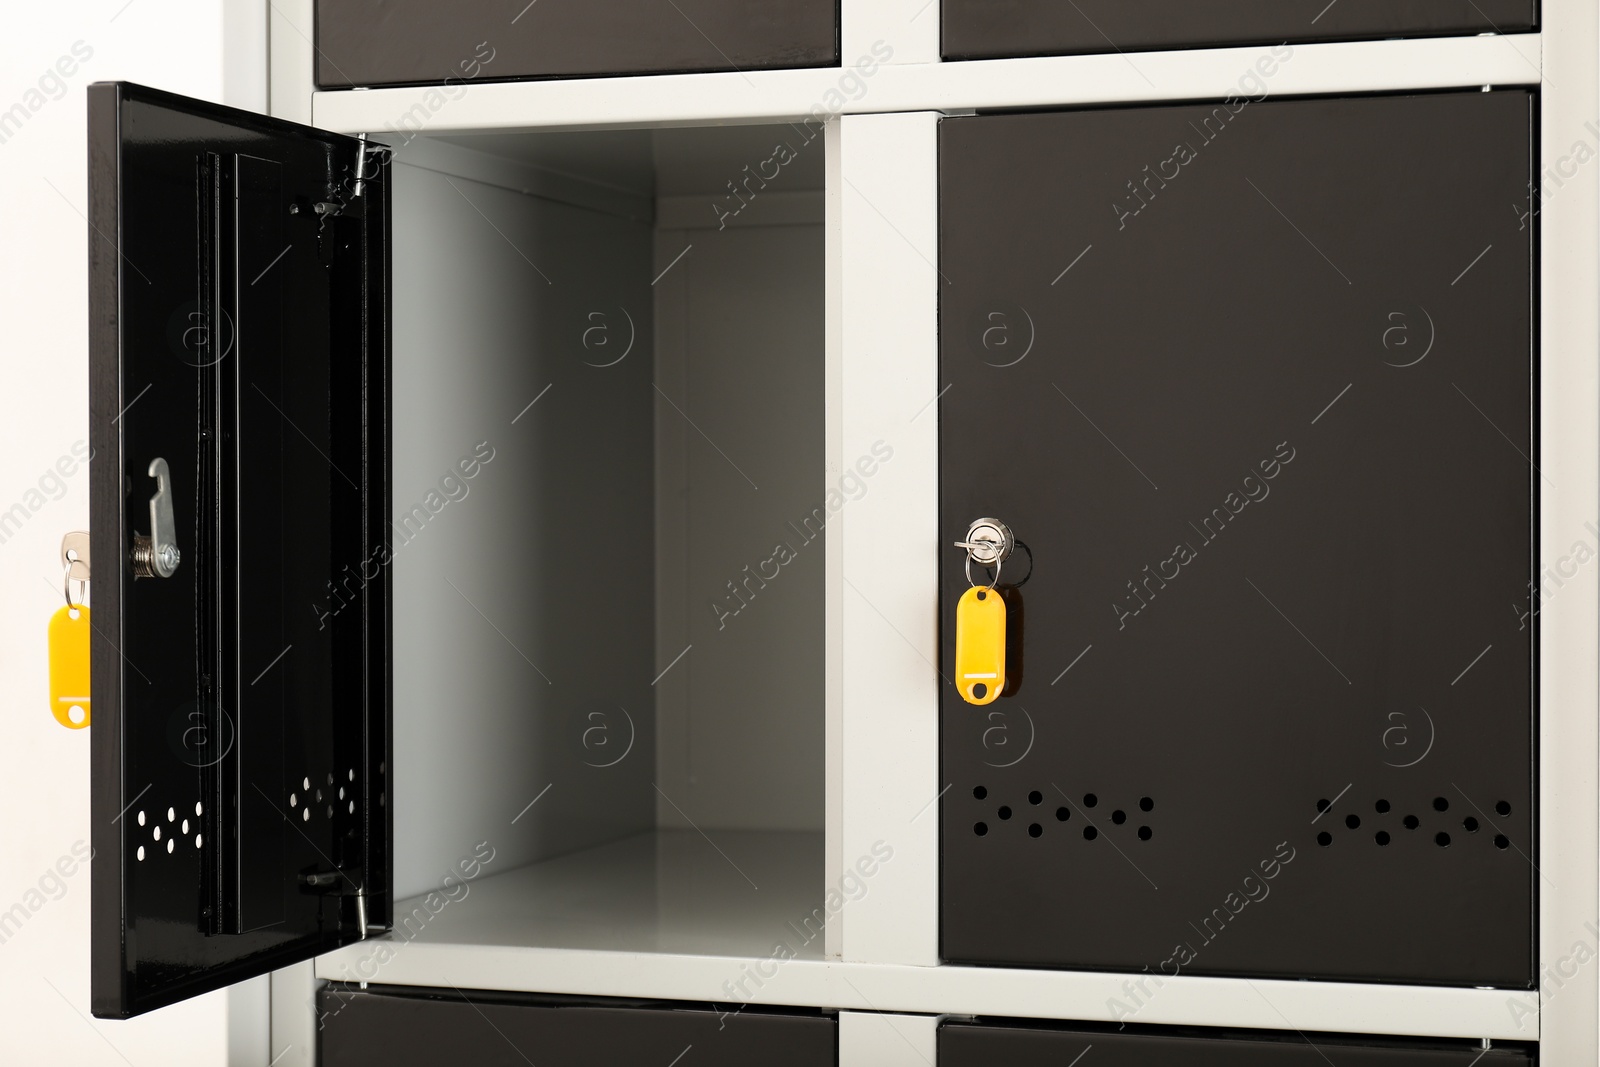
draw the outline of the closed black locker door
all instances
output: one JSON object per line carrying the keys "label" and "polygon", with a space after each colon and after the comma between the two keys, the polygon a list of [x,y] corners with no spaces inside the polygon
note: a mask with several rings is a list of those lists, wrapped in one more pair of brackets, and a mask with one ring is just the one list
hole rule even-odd
{"label": "closed black locker door", "polygon": [[319,994],[319,1054],[323,1067],[430,1067],[442,1063],[469,1063],[477,1067],[627,1067],[749,1067],[830,1067],[837,1063],[837,1018],[817,1012],[762,1009],[738,1010],[662,1002],[541,997],[454,991],[331,985]]}
{"label": "closed black locker door", "polygon": [[384,164],[354,140],[124,83],[100,83],[89,89],[91,505],[94,609],[92,1004],[96,1016],[129,1016],[329,950],[389,921],[389,814],[383,802],[388,716],[387,574],[370,547],[382,543],[387,518],[387,190]]}
{"label": "closed black locker door", "polygon": [[1279,42],[1304,42],[1523,32],[1537,27],[1537,0],[1333,0],[1151,0],[1133,4],[1118,0],[1077,0],[1064,4],[1049,0],[942,0],[942,54],[947,60],[1224,46]]}
{"label": "closed black locker door", "polygon": [[1032,1028],[1004,1025],[946,1024],[939,1029],[938,1067],[991,1067],[1002,1062],[1010,1067],[1067,1067],[1082,1055],[1105,1067],[1327,1067],[1459,1067],[1476,1063],[1484,1067],[1524,1067],[1534,1061],[1522,1048],[1496,1048],[1486,1051],[1474,1043],[1366,1038],[1324,1034],[1211,1032],[1192,1030],[1115,1032],[1068,1028]]}
{"label": "closed black locker door", "polygon": [[957,547],[973,518],[995,516],[1025,544],[1001,572],[1023,626],[1024,672],[1017,692],[980,708],[942,687],[942,952],[950,961],[1114,970],[1527,987],[1532,982],[1535,882],[1533,525],[1539,491],[1532,346],[1533,234],[1528,209],[1534,97],[1512,91],[1127,109],[949,119],[941,125],[941,520],[944,673],[952,673],[954,604],[967,585]]}
{"label": "closed black locker door", "polygon": [[[511,7],[487,0],[320,0],[316,3],[317,83],[322,88],[416,84],[446,85],[454,95],[464,83],[516,79],[797,68],[838,65],[838,0],[631,0],[526,2]],[[441,95],[422,106],[430,114],[447,98]]]}

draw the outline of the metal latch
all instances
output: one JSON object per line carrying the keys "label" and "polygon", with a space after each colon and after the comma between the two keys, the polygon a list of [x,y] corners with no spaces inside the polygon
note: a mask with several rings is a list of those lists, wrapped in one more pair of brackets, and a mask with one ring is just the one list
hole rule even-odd
{"label": "metal latch", "polygon": [[157,486],[155,494],[150,498],[150,534],[146,536],[135,532],[131,557],[132,568],[135,577],[171,577],[179,565],[181,554],[176,545],[175,524],[171,494],[169,468],[164,458],[158,457],[151,461],[147,474],[156,479]]}

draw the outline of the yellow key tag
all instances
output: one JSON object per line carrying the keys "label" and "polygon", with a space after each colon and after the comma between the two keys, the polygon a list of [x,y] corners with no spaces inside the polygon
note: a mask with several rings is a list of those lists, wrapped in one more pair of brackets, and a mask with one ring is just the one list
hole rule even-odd
{"label": "yellow key tag", "polygon": [[90,608],[78,603],[70,607],[62,606],[51,617],[48,628],[50,693],[51,711],[60,724],[71,729],[85,728],[90,724]]}
{"label": "yellow key tag", "polygon": [[985,705],[997,699],[1005,684],[1006,630],[1006,609],[1003,598],[991,587],[969,587],[959,599],[956,610],[955,666],[957,687],[964,701],[977,705]]}

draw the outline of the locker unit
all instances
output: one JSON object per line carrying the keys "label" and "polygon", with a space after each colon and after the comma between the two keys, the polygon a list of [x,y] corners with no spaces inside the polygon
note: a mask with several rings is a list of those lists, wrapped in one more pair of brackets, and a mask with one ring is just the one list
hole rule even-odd
{"label": "locker unit", "polygon": [[817,1012],[721,1011],[712,1006],[577,998],[514,998],[456,991],[329,985],[318,994],[320,1055],[324,1067],[420,1067],[452,1059],[498,1067],[531,1062],[552,1067],[616,1067],[644,1063],[692,1062],[710,1067],[732,1067],[753,1062],[779,1067],[832,1067],[836,1063],[837,1019]]}
{"label": "locker unit", "polygon": [[[941,542],[960,542],[975,516],[997,516],[1028,549],[1001,566],[1028,656],[1015,693],[978,707],[943,689],[942,952],[951,961],[1134,971],[1529,987],[1534,975],[1534,637],[1538,620],[1512,609],[1534,586],[1539,472],[1533,468],[1532,231],[1513,207],[1529,188],[1534,99],[1507,91],[1225,105],[946,119],[940,130],[941,294]],[[960,548],[943,551],[944,669],[953,672],[953,605],[969,584]],[[1441,180],[1410,185],[1396,176],[1427,172]]]}
{"label": "locker unit", "polygon": [[674,72],[737,71],[838,65],[838,0],[677,0],[666,5],[645,0],[609,0],[605,4],[529,3],[519,11],[484,1],[445,4],[432,0],[316,0],[317,85],[324,88],[413,84],[459,86],[472,81]]}
{"label": "locker unit", "polygon": [[[96,724],[96,1012],[123,1016],[356,940],[367,927],[436,935],[473,916],[435,905],[473,892],[534,945],[767,955],[787,919],[795,953],[822,954],[822,535],[833,506],[811,477],[821,458],[821,154],[801,126],[419,141],[389,154],[357,141],[126,85],[101,85],[92,96],[97,228],[121,234],[120,256],[95,252],[95,542],[106,565],[93,666],[109,709]],[[172,503],[178,565],[169,577],[141,577],[130,559],[161,493]],[[780,145],[783,172],[734,196],[722,179],[765,168]]]}
{"label": "locker unit", "polygon": [[1248,1034],[1186,1029],[1159,1031],[1151,1028],[1105,1029],[1019,1025],[1006,1021],[948,1022],[940,1026],[938,1038],[939,1067],[977,1067],[1002,1062],[1015,1067],[1041,1067],[1075,1063],[1075,1057],[1092,1053],[1096,1061],[1112,1067],[1295,1067],[1332,1063],[1364,1067],[1446,1067],[1453,1064],[1526,1065],[1535,1062],[1526,1047],[1476,1048],[1465,1043],[1354,1040],[1340,1035],[1286,1033]]}
{"label": "locker unit", "polygon": [[1214,47],[1262,43],[1331,41],[1527,31],[1538,25],[1537,0],[1346,0],[1285,3],[1272,0],[1222,0],[1129,4],[1108,0],[1082,0],[1064,5],[1045,0],[942,0],[942,56],[950,60]]}
{"label": "locker unit", "polygon": [[[1070,6],[813,0],[489,7],[298,0],[273,14],[272,107],[287,122],[119,82],[89,90],[93,658],[93,1014],[123,1018],[268,973],[274,1067],[435,1061],[841,1064],[1409,1064],[1579,1062],[1594,1051],[1595,640],[1600,462],[1600,401],[1592,389],[1600,184],[1588,168],[1600,18],[1579,0],[1325,5]],[[982,627],[958,633],[957,602],[983,593]]]}

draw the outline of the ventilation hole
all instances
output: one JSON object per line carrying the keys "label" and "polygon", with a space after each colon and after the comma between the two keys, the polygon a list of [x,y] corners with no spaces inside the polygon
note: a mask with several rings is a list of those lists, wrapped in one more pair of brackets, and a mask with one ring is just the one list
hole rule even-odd
{"label": "ventilation hole", "polygon": [[154,840],[159,842],[161,838],[161,830],[158,824],[153,831]]}
{"label": "ventilation hole", "polygon": [[987,694],[987,687],[985,683],[980,682],[974,684],[972,688],[973,696],[977,699],[981,700],[985,698]]}
{"label": "ventilation hole", "polygon": [[1331,845],[1333,839],[1330,833],[1323,831],[1318,834],[1317,841],[1320,846],[1326,847]]}
{"label": "ventilation hole", "polygon": [[1126,821],[1126,814],[1121,810],[1119,809],[1112,812],[1112,820],[1114,824],[1121,825]]}
{"label": "ventilation hole", "polygon": [[973,794],[974,798],[980,801],[986,799],[988,794],[987,790],[984,786],[980,785],[973,788]]}
{"label": "ventilation hole", "polygon": [[1406,815],[1403,820],[1403,824],[1407,830],[1416,830],[1420,824],[1420,820],[1414,815]]}
{"label": "ventilation hole", "polygon": [[1436,811],[1441,812],[1447,811],[1449,807],[1449,803],[1447,799],[1443,797],[1436,797],[1433,801],[1433,806]]}
{"label": "ventilation hole", "polygon": [[197,833],[195,837],[195,847],[199,849],[202,845],[202,839],[201,835]]}
{"label": "ventilation hole", "polygon": [[310,811],[309,807],[307,807],[302,809],[302,815],[303,821],[309,822],[310,817]]}
{"label": "ventilation hole", "polygon": [[332,786],[335,781],[335,775],[330,771],[327,775],[327,785]]}
{"label": "ventilation hole", "polygon": [[1496,835],[1494,839],[1495,848],[1502,850],[1509,848],[1510,844],[1509,839],[1504,835]]}
{"label": "ventilation hole", "polygon": [[1028,794],[1028,800],[1030,804],[1036,806],[1041,804],[1043,799],[1043,794],[1039,791],[1033,791]]}
{"label": "ventilation hole", "polygon": [[339,799],[345,799],[345,787],[340,787],[338,794]]}
{"label": "ventilation hole", "polygon": [[349,802],[349,813],[353,815],[355,811],[355,804],[353,800]]}
{"label": "ventilation hole", "polygon": [[1096,806],[1098,799],[1096,795],[1092,793],[1087,793],[1083,798],[1083,803],[1086,808],[1092,808]]}
{"label": "ventilation hole", "polygon": [[386,792],[380,792],[379,801],[380,807],[386,806]]}
{"label": "ventilation hole", "polygon": [[181,833],[186,836],[189,832],[189,823],[188,819],[183,819],[181,826]]}
{"label": "ventilation hole", "polygon": [[1389,844],[1391,839],[1389,833],[1385,831],[1378,831],[1374,836],[1375,843],[1380,846],[1385,846]]}
{"label": "ventilation hole", "polygon": [[1346,816],[1345,823],[1348,828],[1353,830],[1360,828],[1360,818],[1353,813]]}
{"label": "ventilation hole", "polygon": [[1469,816],[1463,820],[1463,826],[1466,831],[1470,833],[1477,833],[1480,827],[1477,819]]}
{"label": "ventilation hole", "polygon": [[1056,808],[1056,817],[1058,821],[1065,822],[1070,818],[1070,811],[1066,806]]}
{"label": "ventilation hole", "polygon": [[[380,762],[379,768],[378,768],[380,775],[386,774],[386,762]],[[351,779],[353,782],[353,770],[351,773]]]}
{"label": "ventilation hole", "polygon": [[1498,814],[1503,817],[1508,816],[1512,813],[1512,808],[1509,802],[1502,800],[1496,803],[1495,809]]}
{"label": "ventilation hole", "polygon": [[166,849],[169,854],[173,853],[175,845],[175,839],[169,837],[167,844]]}
{"label": "ventilation hole", "polygon": [[289,803],[292,808],[297,806],[298,802],[297,794],[292,793],[289,799]]}
{"label": "ventilation hole", "polygon": [[146,825],[146,814],[142,809],[137,816],[137,821],[140,826]]}
{"label": "ventilation hole", "polygon": [[331,804],[327,806],[327,816],[331,819],[334,814],[334,808]]}
{"label": "ventilation hole", "polygon": [[309,791],[311,787],[309,781],[309,777],[303,778],[302,789]]}
{"label": "ventilation hole", "polygon": [[1442,831],[1435,835],[1435,842],[1440,848],[1449,847],[1451,840],[1448,833]]}
{"label": "ventilation hole", "polygon": [[142,862],[145,858],[145,848],[142,846],[138,846],[136,853],[137,860]]}
{"label": "ventilation hole", "polygon": [[203,803],[197,802],[195,806],[195,814],[197,817],[202,815],[203,811],[202,804]]}
{"label": "ventilation hole", "polygon": [[978,836],[984,836],[989,832],[986,823],[979,821],[974,826],[974,833]]}
{"label": "ventilation hole", "polygon": [[1092,841],[1097,838],[1098,832],[1096,828],[1092,826],[1089,826],[1084,828],[1083,835],[1086,840]]}
{"label": "ventilation hole", "polygon": [[167,814],[167,816],[169,823],[175,821],[176,817],[175,809],[169,807]]}
{"label": "ventilation hole", "polygon": [[1377,813],[1382,814],[1388,813],[1391,809],[1390,803],[1385,799],[1378,799],[1374,806]]}
{"label": "ventilation hole", "polygon": [[1152,798],[1147,796],[1140,798],[1139,805],[1141,811],[1148,812],[1153,811],[1154,803]]}
{"label": "ventilation hole", "polygon": [[1029,825],[1028,832],[1029,836],[1033,838],[1038,838],[1042,836],[1042,825],[1035,823]]}
{"label": "ventilation hole", "polygon": [[1330,801],[1326,799],[1319,799],[1316,805],[1317,811],[1320,813],[1327,811],[1331,805]]}
{"label": "ventilation hole", "polygon": [[1149,841],[1153,835],[1151,827],[1147,826],[1140,826],[1138,830],[1138,836],[1141,841]]}
{"label": "ventilation hole", "polygon": [[1001,820],[1010,820],[1012,813],[1010,806],[1002,805],[998,810],[997,814]]}
{"label": "ventilation hole", "polygon": [[318,803],[322,802],[324,798],[323,793],[321,789],[317,789],[315,792],[315,797]]}

